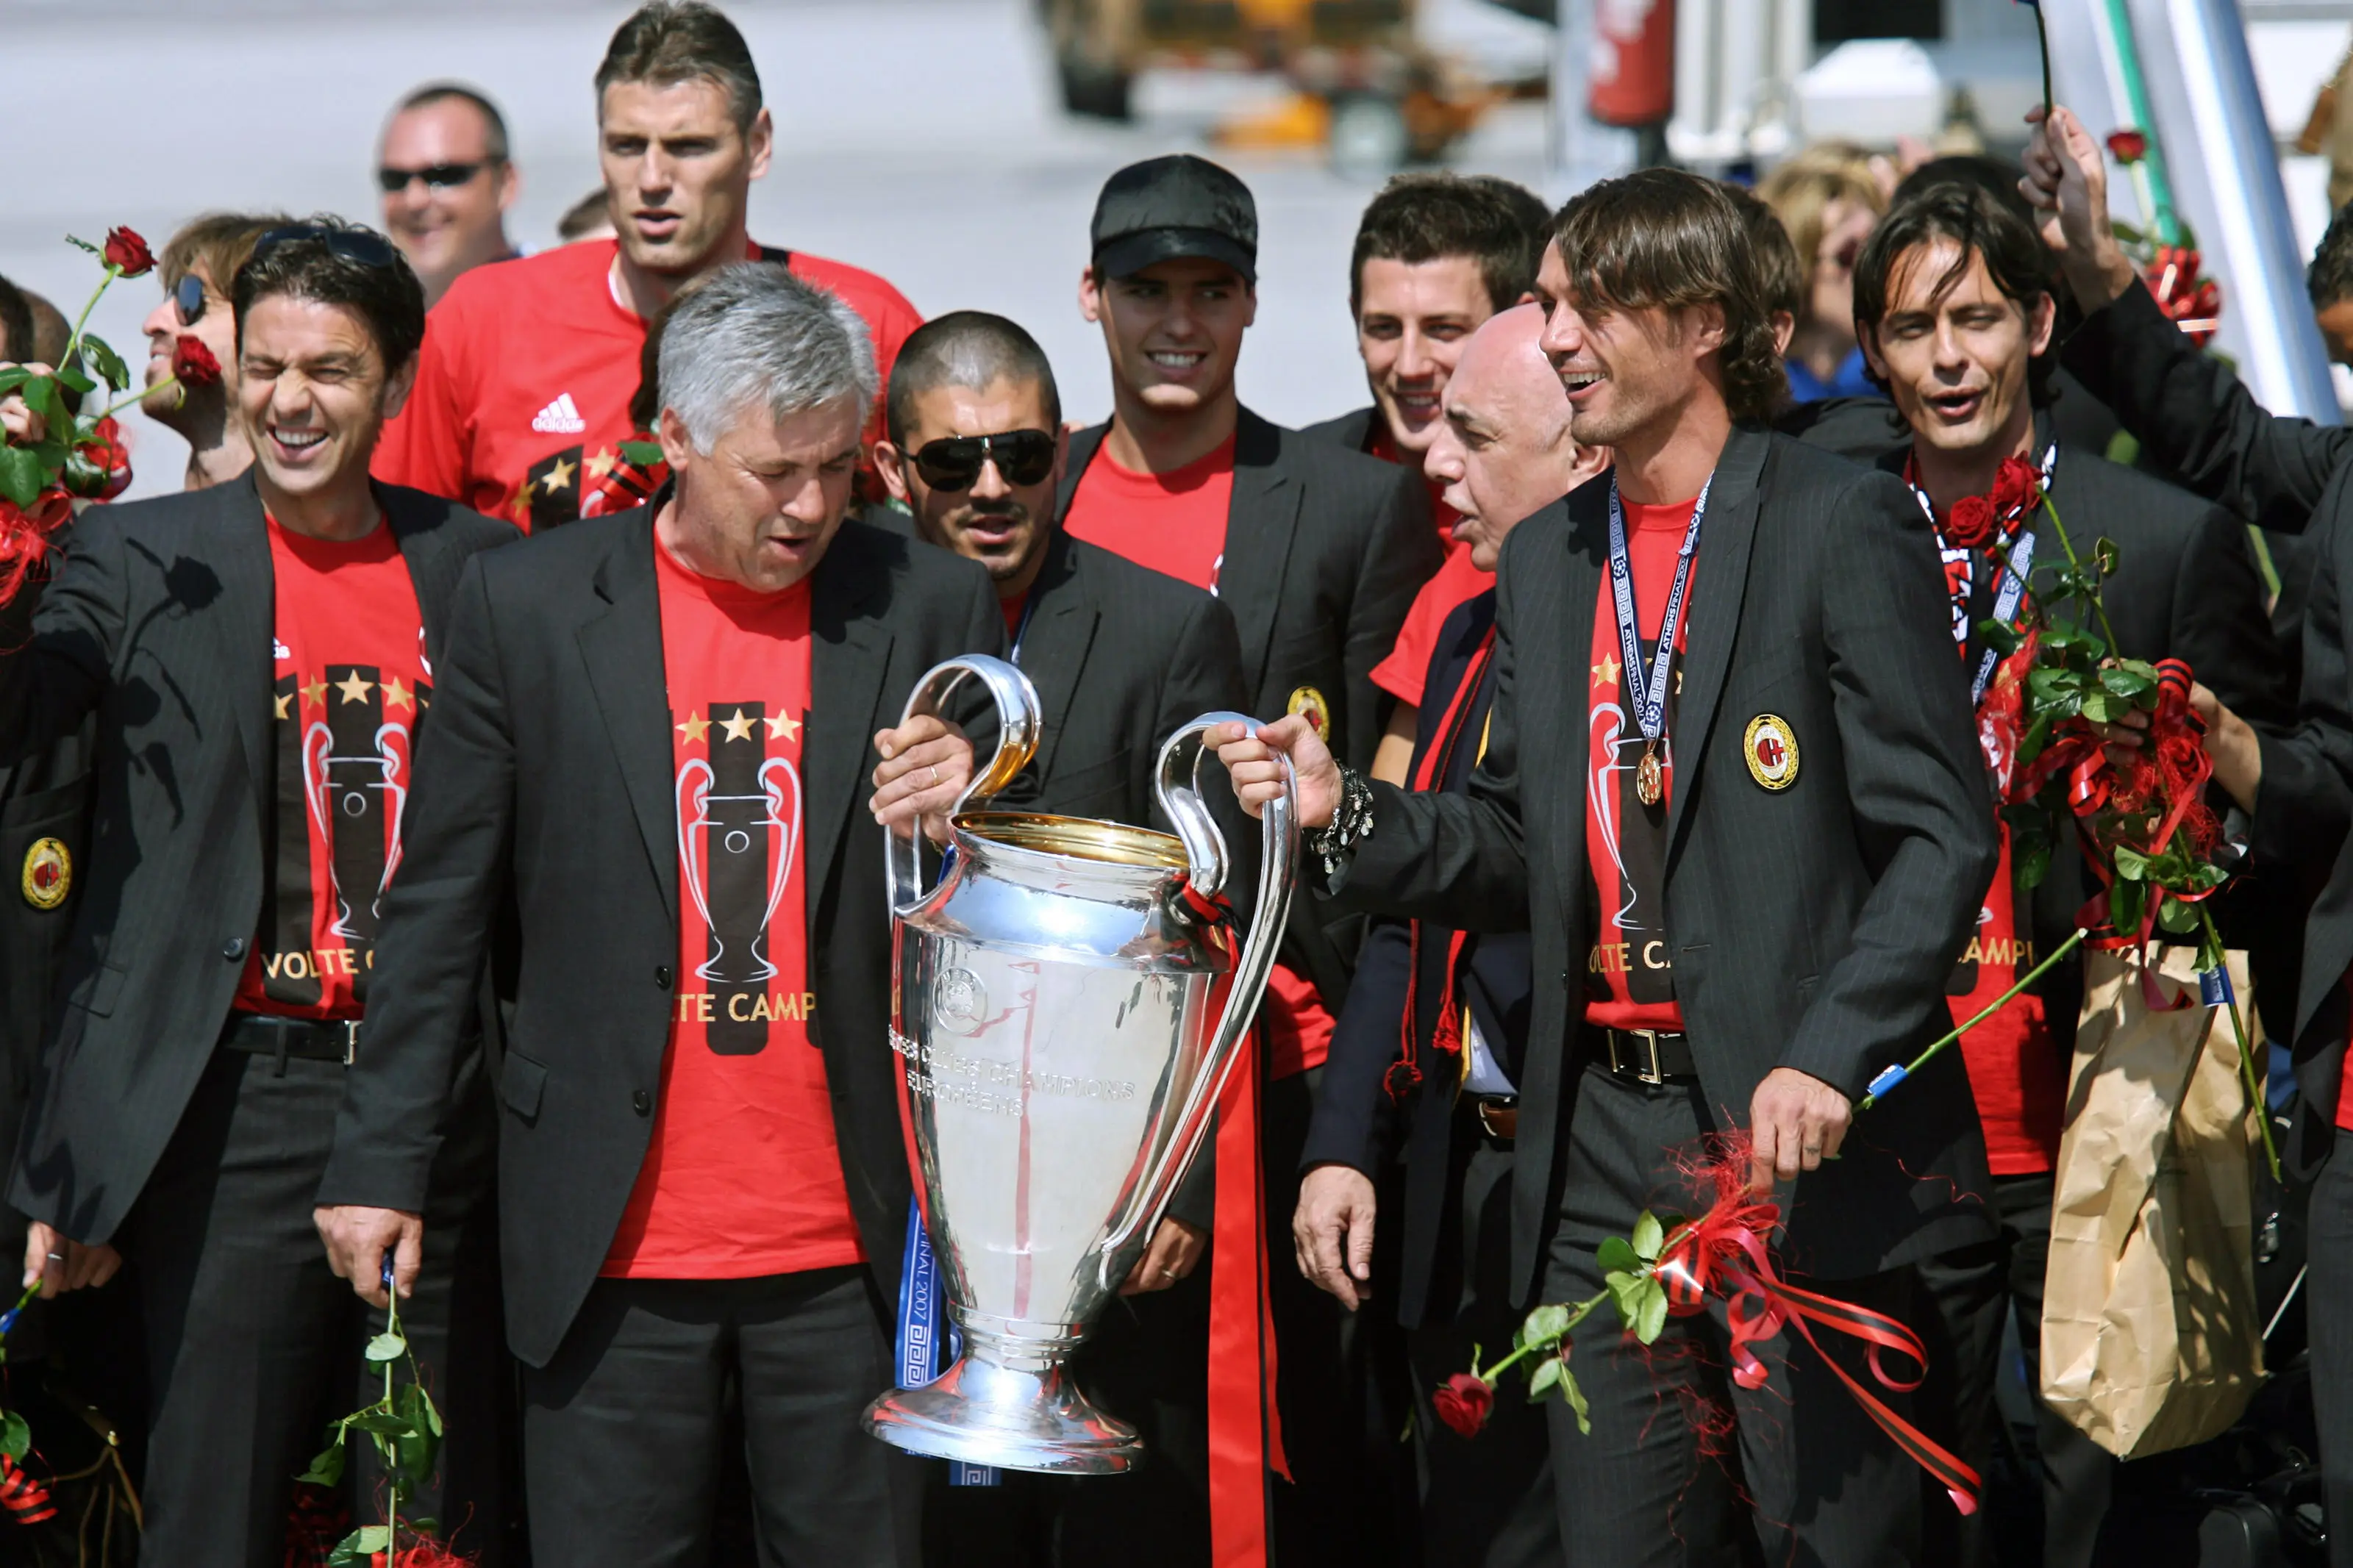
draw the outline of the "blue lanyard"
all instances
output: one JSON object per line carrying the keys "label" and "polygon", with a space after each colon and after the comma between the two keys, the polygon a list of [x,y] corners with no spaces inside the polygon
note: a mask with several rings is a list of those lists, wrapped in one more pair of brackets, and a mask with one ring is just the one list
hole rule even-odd
{"label": "blue lanyard", "polygon": [[[2016,543],[2005,554],[2001,574],[1998,577],[1993,617],[2007,626],[2012,621],[2026,585],[2035,551],[2035,535],[2021,515]],[[1972,682],[1972,707],[1980,701],[2001,657],[1989,647],[1982,655]],[[1931,501],[1918,483],[1909,485],[1942,550],[1956,549],[1947,545]],[[2055,440],[2047,447],[2040,465],[2040,485],[2047,492],[2054,473],[2058,448]],[[1960,624],[1956,626],[1957,640],[1967,640],[1966,611],[1958,611]],[[1995,538],[1999,539],[2002,520],[1997,520]],[[1907,475],[1917,470],[1907,468]]]}
{"label": "blue lanyard", "polygon": [[1619,486],[1613,471],[1609,493],[1609,565],[1612,592],[1621,646],[1621,661],[1639,729],[1647,742],[1657,742],[1664,733],[1663,711],[1671,667],[1689,577],[1714,475],[1703,486],[1683,540],[1651,668],[1647,679],[1642,672],[1638,620]]}
{"label": "blue lanyard", "polygon": [[[911,1199],[902,1263],[895,1346],[895,1380],[901,1388],[919,1388],[940,1376],[941,1338],[945,1337],[947,1356],[951,1360],[960,1353],[960,1337],[953,1325],[945,1321],[944,1292],[919,1204]],[[955,1459],[949,1462],[951,1486],[995,1486],[1000,1484],[999,1473],[993,1468]]]}
{"label": "blue lanyard", "polygon": [[1024,641],[1038,605],[1038,589],[1035,584],[1025,596],[1024,605],[1012,638],[1008,656],[1011,662],[1018,666]]}

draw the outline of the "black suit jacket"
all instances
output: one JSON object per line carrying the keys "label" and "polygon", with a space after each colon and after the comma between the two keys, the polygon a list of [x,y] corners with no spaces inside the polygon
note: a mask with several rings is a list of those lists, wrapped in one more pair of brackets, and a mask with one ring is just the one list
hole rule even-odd
{"label": "black suit jacket", "polygon": [[[1669,816],[1664,911],[1678,993],[1707,1102],[1722,1122],[1745,1122],[1755,1087],[1776,1066],[1798,1068],[1859,1099],[1878,1070],[1908,1058],[1947,1026],[1943,988],[1998,859],[1992,812],[1926,521],[1897,481],[1746,426],[1733,432],[1716,468],[1692,592]],[[1523,1077],[1513,1211],[1513,1294],[1535,1290],[1563,1166],[1563,1136],[1591,935],[1587,926],[1585,673],[1607,557],[1608,487],[1595,484],[1514,530],[1500,563],[1495,700],[1485,757],[1464,796],[1375,786],[1374,829],[1340,869],[1338,896],[1357,905],[1475,931],[1531,928],[1535,987]],[[1798,1181],[1784,1247],[1790,1267],[1831,1278],[1872,1273],[1990,1234],[1981,1204],[1953,1195],[1986,1190],[1984,1150],[1957,1053],[1947,1052],[1858,1122],[1841,1159]],[[1799,745],[1799,777],[1777,793],[1751,779],[1744,731],[1763,712],[1785,719]]]}
{"label": "black suit jacket", "polygon": [[[508,1338],[518,1357],[540,1366],[556,1351],[604,1260],[647,1151],[670,1034],[679,939],[678,836],[651,508],[570,524],[471,567],[457,589],[457,623],[421,753],[402,866],[385,902],[366,1047],[352,1070],[320,1202],[419,1208],[453,1056],[471,1004],[472,975],[503,900],[512,900],[520,940],[501,1094],[501,1213]],[[915,681],[937,661],[966,652],[1003,653],[1005,626],[991,583],[979,565],[862,524],[844,521],[813,575],[810,709],[805,746],[807,937],[818,1044],[824,1053],[848,1194],[883,1302],[895,1300],[911,1184],[888,1049],[892,955],[881,833],[865,812],[874,731],[896,723]]]}
{"label": "black suit jacket", "polygon": [[2306,920],[2292,1038],[2300,1103],[2285,1157],[2305,1174],[2325,1160],[2331,1144],[2347,1044],[2341,983],[2353,961],[2353,845],[2346,831],[2353,813],[2353,678],[2347,658],[2343,595],[2353,568],[2353,430],[2266,414],[2225,363],[2191,345],[2137,283],[2110,306],[2087,317],[2062,350],[2067,364],[2114,409],[2170,478],[2271,531],[2308,535],[2314,548],[2303,617],[2301,685],[2294,729],[2260,735],[2263,769],[2253,824],[2255,861],[2305,873],[2304,892],[2317,892]]}
{"label": "black suit jacket", "polygon": [[[178,1121],[225,1025],[259,919],[274,774],[268,747],[272,679],[273,574],[262,504],[250,475],[218,488],[90,510],[80,521],[64,569],[41,599],[29,647],[0,658],[0,763],[25,759],[95,717],[93,836],[55,1010],[10,1189],[12,1205],[87,1243],[107,1240],[136,1198]],[[375,489],[412,576],[429,655],[438,659],[450,635],[453,587],[472,554],[519,537],[513,529],[425,493],[379,484]]]}
{"label": "black suit jacket", "polygon": [[1368,454],[1376,423],[1380,416],[1376,405],[1368,405],[1335,417],[1303,427],[1300,434],[1314,439],[1332,442],[1348,450]]}
{"label": "black suit jacket", "polygon": [[[1377,1181],[1403,1126],[1403,1222],[1398,1232],[1398,1319],[1407,1328],[1420,1326],[1430,1301],[1448,1302],[1461,1269],[1457,1217],[1461,1168],[1472,1142],[1455,1113],[1460,1086],[1450,1075],[1454,1064],[1431,1056],[1452,933],[1444,927],[1425,927],[1418,954],[1407,922],[1384,918],[1368,930],[1346,1008],[1337,1023],[1301,1168],[1329,1163],[1347,1164]],[[1502,1069],[1516,1084],[1524,1070],[1533,992],[1529,935],[1525,931],[1488,931],[1468,940],[1458,972],[1458,994]],[[1492,588],[1460,605],[1445,620],[1431,653],[1409,777],[1418,776],[1495,619],[1497,593]],[[1434,786],[1457,794],[1466,793],[1495,691],[1492,669],[1462,705],[1460,733],[1466,738]],[[1409,994],[1422,1083],[1399,1105],[1388,1093],[1387,1073],[1399,1057]],[[1565,502],[1554,502],[1545,512],[1565,512]]]}
{"label": "black suit jacket", "polygon": [[[1231,614],[1240,636],[1245,711],[1265,720],[1285,714],[1294,693],[1311,687],[1325,700],[1335,755],[1368,768],[1386,724],[1389,699],[1372,682],[1371,669],[1389,654],[1417,592],[1443,561],[1419,474],[1271,424],[1244,408],[1239,417],[1232,495],[1218,596]],[[1285,942],[1285,961],[1308,974],[1335,1013],[1344,1005],[1358,923],[1325,910],[1322,921],[1293,918]],[[1071,498],[1110,427],[1108,422],[1073,436],[1057,516],[1067,517]]]}

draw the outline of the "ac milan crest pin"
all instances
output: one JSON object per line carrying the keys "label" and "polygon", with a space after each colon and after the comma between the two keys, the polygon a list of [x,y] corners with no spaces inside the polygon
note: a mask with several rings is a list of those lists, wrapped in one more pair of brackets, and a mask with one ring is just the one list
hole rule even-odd
{"label": "ac milan crest pin", "polygon": [[1799,748],[1793,731],[1786,720],[1772,713],[1762,713],[1748,721],[1744,739],[1744,750],[1748,770],[1757,783],[1769,792],[1778,793],[1795,783],[1799,772]]}
{"label": "ac milan crest pin", "polygon": [[28,847],[21,870],[20,889],[24,900],[35,909],[48,910],[61,906],[70,890],[72,873],[70,855],[63,842],[55,837],[44,837]]}

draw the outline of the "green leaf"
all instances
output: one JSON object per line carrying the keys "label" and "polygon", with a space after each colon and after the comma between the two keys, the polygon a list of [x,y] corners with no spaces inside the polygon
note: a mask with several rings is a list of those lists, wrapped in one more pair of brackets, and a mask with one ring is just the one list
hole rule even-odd
{"label": "green leaf", "polygon": [[2100,682],[2108,691],[2120,698],[2132,699],[2155,689],[2158,681],[2121,664],[2102,668],[2099,675]]}
{"label": "green leaf", "polygon": [[1560,1384],[1563,1395],[1575,1414],[1580,1434],[1589,1436],[1591,1431],[1588,1403],[1573,1373],[1563,1363]]}
{"label": "green leaf", "polygon": [[57,379],[79,395],[87,396],[96,389],[97,383],[77,367],[69,364],[58,368],[56,373]]}
{"label": "green leaf", "polygon": [[2112,539],[2101,535],[2094,541],[2091,553],[2102,576],[2113,575],[2117,569],[2120,560],[2120,550]]}
{"label": "green leaf", "polygon": [[2012,627],[1997,618],[1988,617],[1978,623],[1978,630],[1982,640],[2000,657],[2006,658],[2015,652],[2021,642],[2020,636]]}
{"label": "green leaf", "polygon": [[1638,1318],[1633,1326],[1636,1336],[1644,1345],[1654,1343],[1664,1327],[1669,1314],[1667,1296],[1663,1285],[1654,1279],[1643,1281],[1646,1288],[1640,1307]]}
{"label": "green leaf", "polygon": [[2146,237],[2143,231],[2136,226],[2126,222],[2112,220],[2111,228],[2116,238],[2124,245],[2132,246],[2145,244]]}
{"label": "green leaf", "polygon": [[2114,722],[2131,705],[2101,689],[2084,692],[2081,697],[2079,711],[2085,718],[2098,723]]}
{"label": "green leaf", "polygon": [[20,394],[28,409],[40,415],[53,426],[62,424],[68,417],[58,379],[51,375],[34,378],[23,384]]}
{"label": "green leaf", "polygon": [[330,1568],[343,1568],[344,1564],[365,1563],[376,1552],[388,1552],[391,1542],[391,1527],[387,1525],[370,1525],[355,1530],[338,1543],[329,1559]]}
{"label": "green leaf", "polygon": [[100,337],[86,333],[81,342],[82,351],[99,375],[111,387],[120,391],[128,391],[132,384],[129,368],[120,354]]}
{"label": "green leaf", "polygon": [[94,256],[103,256],[103,251],[100,246],[69,234],[66,237],[67,242]]}
{"label": "green leaf", "polygon": [[1566,1371],[1566,1363],[1557,1357],[1551,1357],[1542,1362],[1531,1376],[1528,1392],[1531,1400],[1538,1398],[1559,1384]]}
{"label": "green leaf", "polygon": [[35,377],[36,373],[20,364],[0,369],[0,396],[13,392]]}
{"label": "green leaf", "polygon": [[1519,1331],[1518,1343],[1545,1345],[1556,1342],[1567,1332],[1571,1313],[1566,1305],[1548,1304],[1537,1307],[1527,1315]]}
{"label": "green leaf", "polygon": [[1613,1236],[1603,1239],[1597,1250],[1596,1258],[1599,1267],[1607,1274],[1612,1272],[1639,1273],[1644,1261],[1635,1247],[1624,1238]]}
{"label": "green leaf", "polygon": [[2109,889],[2110,923],[2118,933],[2128,936],[2135,935],[2139,931],[2145,889],[2140,882],[2120,879]]}
{"label": "green leaf", "polygon": [[364,1352],[365,1359],[373,1363],[395,1361],[406,1352],[406,1342],[401,1335],[393,1332],[376,1334],[370,1342]]}
{"label": "green leaf", "polygon": [[2186,936],[2198,930],[2199,922],[2195,907],[2168,898],[2160,905],[2158,915],[2158,926],[2169,934]]}
{"label": "green leaf", "polygon": [[0,1453],[5,1453],[11,1460],[22,1460],[29,1450],[31,1440],[30,1428],[24,1417],[14,1410],[0,1412]]}
{"label": "green leaf", "polygon": [[2037,888],[2047,874],[2052,858],[2052,847],[2047,842],[2037,842],[2022,849],[2014,841],[2012,848],[2012,879],[2021,890],[2031,891]]}
{"label": "green leaf", "polygon": [[1646,1264],[1656,1263],[1663,1247],[1664,1229],[1658,1216],[1652,1211],[1645,1210],[1639,1215],[1632,1231],[1630,1239],[1633,1251]]}
{"label": "green leaf", "polygon": [[[2080,627],[2069,620],[2053,616],[2044,628],[2040,640],[2042,646],[2048,648],[2060,649],[2082,646],[2087,638]],[[2063,578],[2067,574],[2059,574]]]}
{"label": "green leaf", "polygon": [[1647,1281],[1640,1276],[1619,1271],[1613,1271],[1605,1276],[1605,1284],[1624,1326],[1630,1330],[1637,1322],[1641,1310],[1641,1288]]}
{"label": "green leaf", "polygon": [[2137,881],[2143,879],[2150,863],[2150,858],[2126,846],[2118,845],[2114,853],[2114,864],[2118,877],[2128,880]]}
{"label": "green leaf", "polygon": [[0,446],[0,493],[20,507],[30,508],[47,480],[48,471],[34,448]]}
{"label": "green leaf", "polygon": [[412,1429],[409,1422],[399,1414],[378,1407],[355,1413],[345,1419],[350,1426],[371,1434],[396,1437],[408,1436]]}
{"label": "green leaf", "polygon": [[625,441],[618,444],[617,449],[625,460],[637,465],[649,468],[665,461],[663,449],[657,441]]}

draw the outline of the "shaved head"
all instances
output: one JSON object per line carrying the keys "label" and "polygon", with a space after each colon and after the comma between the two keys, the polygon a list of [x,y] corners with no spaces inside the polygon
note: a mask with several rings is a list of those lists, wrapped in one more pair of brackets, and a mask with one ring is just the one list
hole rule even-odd
{"label": "shaved head", "polygon": [[1539,305],[1514,306],[1490,318],[1469,337],[1443,395],[1444,427],[1430,449],[1424,472],[1445,486],[1443,501],[1461,515],[1454,529],[1457,539],[1470,542],[1474,564],[1492,571],[1510,528],[1570,489],[1608,460],[1598,447],[1581,454],[1570,433],[1571,405],[1540,343],[1546,320]]}

